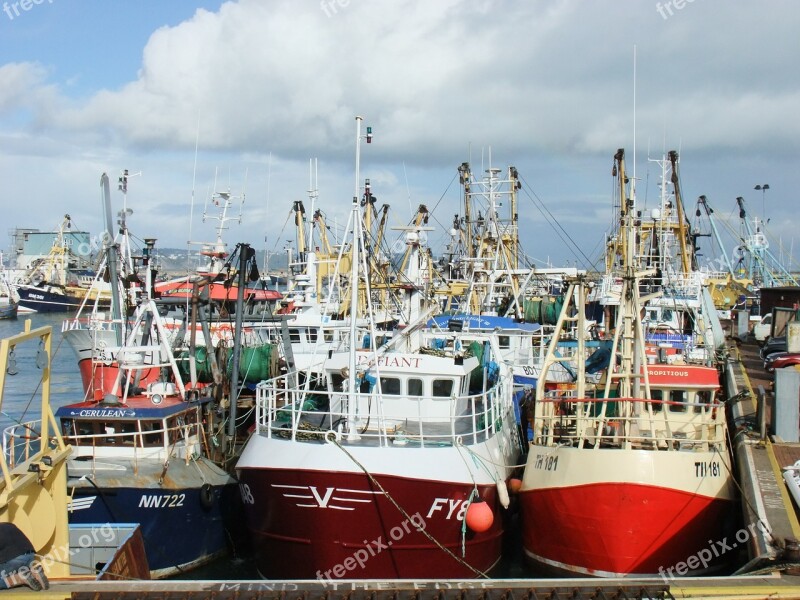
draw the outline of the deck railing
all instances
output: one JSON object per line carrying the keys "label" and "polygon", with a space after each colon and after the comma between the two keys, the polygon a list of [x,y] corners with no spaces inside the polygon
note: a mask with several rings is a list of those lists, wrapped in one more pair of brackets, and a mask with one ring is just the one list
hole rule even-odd
{"label": "deck railing", "polygon": [[7,427],[3,431],[2,442],[2,451],[8,464],[9,468],[13,468],[18,464],[26,461],[33,455],[42,450],[41,431],[41,419],[38,420],[15,424]]}
{"label": "deck railing", "polygon": [[725,414],[724,405],[714,402],[677,402],[673,401],[637,399],[551,398],[539,399],[534,422],[534,443],[538,445],[562,445],[601,448],[634,448],[687,451],[716,449],[725,452]]}
{"label": "deck railing", "polygon": [[[148,430],[142,430],[137,427],[137,431],[71,435],[67,433],[62,434],[65,443],[73,445],[73,457],[88,457],[94,470],[95,460],[130,456],[136,470],[139,460],[154,458],[163,460],[176,456],[182,457],[188,462],[198,444],[206,445],[205,432],[202,423],[188,423],[171,427]],[[11,469],[37,452],[42,442],[40,434],[40,420],[11,425],[3,430],[2,439],[2,451]]]}
{"label": "deck railing", "polygon": [[[379,394],[376,389],[364,393],[333,392],[323,389],[314,389],[314,381],[309,381],[309,387],[289,387],[290,376],[284,375],[257,385],[256,421],[258,432],[269,437],[282,437],[297,441],[324,441],[332,437],[338,440],[348,437],[351,427],[357,432],[358,443],[372,445],[422,447],[437,445],[470,444],[482,442],[497,434],[499,430],[514,422],[513,406],[508,382],[501,381],[487,391],[475,394],[443,397]],[[348,402],[356,402],[358,407],[370,407],[354,417],[348,414]],[[445,403],[448,410],[442,410]]]}

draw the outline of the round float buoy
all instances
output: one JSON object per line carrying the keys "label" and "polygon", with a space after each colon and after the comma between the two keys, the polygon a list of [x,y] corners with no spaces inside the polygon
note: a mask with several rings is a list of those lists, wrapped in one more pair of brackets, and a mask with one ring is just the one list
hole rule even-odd
{"label": "round float buoy", "polygon": [[201,504],[204,509],[208,510],[212,508],[214,504],[214,491],[211,485],[206,483],[201,486],[200,491],[200,500]]}
{"label": "round float buoy", "polygon": [[517,478],[511,478],[508,482],[508,488],[510,493],[515,494],[519,492],[521,488],[522,484],[521,480]]}
{"label": "round float buoy", "polygon": [[465,517],[467,526],[474,532],[479,533],[485,532],[492,526],[494,518],[492,510],[484,500],[477,500],[469,505]]}

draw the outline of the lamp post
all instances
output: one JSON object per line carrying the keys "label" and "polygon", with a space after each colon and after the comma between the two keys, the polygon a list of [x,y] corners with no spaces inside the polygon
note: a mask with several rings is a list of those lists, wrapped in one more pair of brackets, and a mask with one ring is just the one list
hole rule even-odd
{"label": "lamp post", "polygon": [[754,190],[762,191],[762,221],[766,223],[765,208],[765,192],[770,189],[769,184],[759,184],[754,187]]}

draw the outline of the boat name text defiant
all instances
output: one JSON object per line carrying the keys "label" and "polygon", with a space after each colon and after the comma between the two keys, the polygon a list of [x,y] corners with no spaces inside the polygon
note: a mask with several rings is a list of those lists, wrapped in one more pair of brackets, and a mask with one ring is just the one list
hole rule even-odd
{"label": "boat name text defiant", "polygon": [[399,356],[390,356],[384,355],[380,356],[375,359],[367,355],[363,356],[359,354],[359,364],[370,362],[370,364],[375,364],[380,367],[388,367],[409,368],[416,369],[420,368],[422,358],[417,357]]}

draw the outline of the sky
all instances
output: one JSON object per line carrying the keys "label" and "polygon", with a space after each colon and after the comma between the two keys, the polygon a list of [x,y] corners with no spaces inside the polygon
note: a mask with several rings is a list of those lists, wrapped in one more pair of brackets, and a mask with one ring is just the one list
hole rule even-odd
{"label": "sky", "polygon": [[[68,212],[77,228],[100,234],[103,224],[99,177],[106,172],[114,184],[124,168],[131,173],[126,204],[133,212],[127,224],[138,237],[155,237],[162,249],[213,239],[216,221],[202,214],[213,191],[228,191],[239,199],[224,237],[229,246],[245,241],[260,251],[278,252],[295,236],[290,212],[297,199],[309,206],[309,163],[317,159],[318,204],[336,234],[344,227],[354,190],[355,116],[374,129],[373,144],[362,146],[360,175],[370,179],[379,204],[389,204],[391,226],[406,225],[420,203],[431,209],[431,246],[443,241],[461,201],[456,168],[468,160],[478,176],[488,167],[516,166],[524,183],[519,200],[521,242],[531,263],[589,267],[599,258],[612,218],[612,159],[617,148],[625,148],[629,173],[635,169],[638,204],[645,208],[658,198],[659,160],[669,150],[678,150],[684,200],[692,216],[697,196],[705,194],[724,230],[740,228],[735,198],[744,197],[750,215],[769,218],[766,229],[774,253],[800,255],[796,193],[800,186],[800,34],[800,3],[787,0],[754,3],[746,0],[517,0],[240,0],[236,1],[132,0],[24,0],[0,5],[0,171],[5,197],[1,219],[6,231],[19,227],[54,229]],[[122,194],[113,190],[115,211],[123,206]],[[768,183],[766,193],[753,188]]]}

